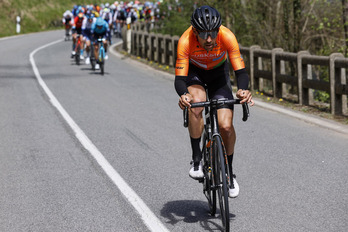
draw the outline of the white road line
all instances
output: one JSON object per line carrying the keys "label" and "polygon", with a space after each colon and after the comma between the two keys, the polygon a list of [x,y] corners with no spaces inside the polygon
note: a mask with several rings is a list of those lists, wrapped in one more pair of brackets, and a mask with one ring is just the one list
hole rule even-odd
{"label": "white road line", "polygon": [[162,231],[169,231],[143,201],[118,173],[105,158],[103,155],[74,121],[62,106],[47,86],[41,77],[37,67],[33,58],[36,52],[40,50],[60,42],[64,40],[57,40],[36,49],[30,53],[30,61],[37,80],[42,88],[48,96],[51,103],[59,112],[74,132],[76,137],[80,142],[89,152],[95,159],[101,167],[137,211],[146,225],[150,230],[155,232]]}

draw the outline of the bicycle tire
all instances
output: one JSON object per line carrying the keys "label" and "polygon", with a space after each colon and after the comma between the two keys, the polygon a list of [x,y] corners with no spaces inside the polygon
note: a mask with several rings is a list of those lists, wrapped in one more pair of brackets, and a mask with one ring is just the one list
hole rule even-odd
{"label": "bicycle tire", "polygon": [[80,45],[78,42],[76,45],[75,60],[76,64],[79,65],[80,65]]}
{"label": "bicycle tire", "polygon": [[95,57],[94,53],[94,49],[91,44],[91,48],[92,46],[93,50],[90,51],[90,62],[92,70],[95,71],[96,60]]}
{"label": "bicycle tire", "polygon": [[209,213],[213,216],[215,215],[216,211],[216,188],[214,188],[214,184],[212,172],[211,146],[206,133],[204,132],[202,139],[202,154],[204,179],[203,184],[203,191],[208,201],[209,209]]}
{"label": "bicycle tire", "polygon": [[95,67],[96,63],[94,57],[92,58],[94,59],[90,58],[91,67],[93,71],[95,71]]}
{"label": "bicycle tire", "polygon": [[100,62],[101,75],[104,75],[104,62],[102,62],[101,64]]}
{"label": "bicycle tire", "polygon": [[224,155],[222,141],[220,136],[217,135],[213,137],[213,150],[214,170],[213,168],[214,175],[215,185],[217,189],[219,203],[222,223],[223,225],[223,231],[229,231],[230,227],[229,213],[228,192],[228,186],[226,170],[226,160]]}
{"label": "bicycle tire", "polygon": [[104,60],[105,52],[103,47],[100,47],[99,58],[100,65],[101,75],[104,75]]}

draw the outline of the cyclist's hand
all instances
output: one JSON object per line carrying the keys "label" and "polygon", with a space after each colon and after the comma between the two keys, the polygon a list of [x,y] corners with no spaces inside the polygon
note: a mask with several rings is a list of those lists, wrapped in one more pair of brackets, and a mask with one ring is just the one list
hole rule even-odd
{"label": "cyclist's hand", "polygon": [[254,101],[252,100],[252,96],[250,91],[249,90],[245,90],[239,89],[236,94],[236,95],[240,100],[241,98],[241,103],[250,103],[250,106],[253,106],[254,105]]}
{"label": "cyclist's hand", "polygon": [[179,100],[179,106],[182,110],[186,108],[184,107],[189,107],[191,106],[190,102],[191,102],[193,98],[191,94],[184,94],[183,96],[182,94]]}

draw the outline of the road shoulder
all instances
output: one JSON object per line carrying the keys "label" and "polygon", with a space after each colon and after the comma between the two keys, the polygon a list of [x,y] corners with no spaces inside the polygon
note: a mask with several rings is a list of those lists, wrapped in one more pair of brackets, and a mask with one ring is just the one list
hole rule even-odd
{"label": "road shoulder", "polygon": [[[348,135],[348,126],[344,124],[337,122],[333,120],[327,119],[314,115],[298,111],[276,104],[268,102],[265,102],[260,99],[254,98],[256,107],[260,107],[269,110],[273,111],[293,117],[306,122],[312,124],[325,128],[347,135]],[[169,73],[165,71],[159,70],[148,65],[135,59],[130,58],[126,55],[120,53],[116,48],[118,46],[122,44],[122,40],[121,42],[114,44],[110,47],[110,52],[114,55],[125,60],[128,62],[135,64],[143,68],[153,70],[151,71],[157,72],[161,74],[166,78],[174,80],[174,75]]]}

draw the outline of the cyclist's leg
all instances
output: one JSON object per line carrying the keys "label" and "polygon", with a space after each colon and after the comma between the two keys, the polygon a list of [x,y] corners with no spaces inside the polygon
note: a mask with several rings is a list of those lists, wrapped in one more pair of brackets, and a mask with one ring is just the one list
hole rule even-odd
{"label": "cyclist's leg", "polygon": [[108,47],[108,43],[106,38],[103,42],[105,53],[105,57],[103,58],[108,59],[107,51]]}
{"label": "cyclist's leg", "polygon": [[76,55],[75,54],[76,40],[77,34],[75,30],[74,31],[72,35],[73,40],[72,45],[72,55]]}
{"label": "cyclist's leg", "polygon": [[83,57],[84,51],[85,39],[83,35],[81,33],[80,38],[80,58],[83,59],[84,59],[84,55]]}
{"label": "cyclist's leg", "polygon": [[[94,53],[94,55],[96,62],[95,69],[99,69],[99,58],[98,60],[99,54],[98,55],[99,50],[98,52],[99,49],[98,40],[96,39],[95,38],[93,42],[94,48],[92,48]],[[99,37],[94,37],[97,38]]]}
{"label": "cyclist's leg", "polygon": [[[189,125],[188,127],[190,136],[192,152],[192,158],[193,164],[191,168],[189,173],[192,178],[202,178],[203,176],[201,161],[202,157],[202,152],[200,146],[201,135],[203,131],[204,125],[202,114],[204,107],[200,108],[194,108],[189,111]],[[206,101],[206,94],[205,85],[199,77],[199,73],[200,73],[199,69],[190,64],[189,71],[187,81],[188,89],[189,93],[193,96],[193,102],[199,102]]]}
{"label": "cyclist's leg", "polygon": [[85,37],[86,53],[86,59],[85,63],[88,64],[90,63],[90,38],[89,40],[88,36]]}
{"label": "cyclist's leg", "polygon": [[[227,156],[228,164],[228,171],[230,174],[231,186],[230,197],[237,197],[239,193],[239,186],[237,182],[233,173],[232,163],[233,159],[234,150],[236,139],[236,135],[235,130],[233,124],[233,112],[234,106],[233,105],[229,106],[223,106],[218,109],[218,118],[220,133],[224,143]],[[209,97],[213,99],[225,98],[229,99],[233,99],[231,82],[230,84],[229,69],[227,63],[218,68],[215,75],[216,81],[213,86],[208,86]]]}
{"label": "cyclist's leg", "polygon": [[[214,75],[210,74],[209,77],[213,76],[214,80],[213,84],[209,85],[208,86],[209,99],[219,99],[224,98],[229,99],[233,99],[232,88],[230,80],[229,70],[228,63],[227,62],[214,70]],[[236,137],[235,131],[233,125],[233,115],[234,105],[224,105],[219,107],[218,112],[218,119],[220,131],[225,147],[227,155],[233,154]]]}
{"label": "cyclist's leg", "polygon": [[[193,138],[200,138],[203,130],[203,121],[202,112],[204,108],[200,108],[192,108],[189,113],[189,122],[188,127],[190,135]],[[194,85],[188,86],[188,90],[189,92],[193,97],[193,102],[199,102],[206,101],[206,93],[205,89],[202,85],[196,84]]]}
{"label": "cyclist's leg", "polygon": [[85,44],[87,57],[91,56],[90,55],[90,44],[91,46],[90,39],[87,37],[85,37]]}
{"label": "cyclist's leg", "polygon": [[[189,172],[190,177],[197,179],[203,178],[204,176],[202,168],[202,153],[200,145],[202,131],[203,133],[204,123],[202,115],[203,108],[192,108],[189,112],[189,121],[188,128],[189,132],[192,151],[192,164],[191,168]],[[200,102],[206,100],[206,92],[203,86],[199,85],[192,85],[187,87],[189,92],[193,97],[193,102]]]}

